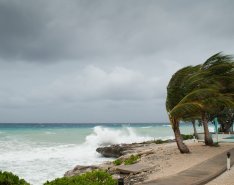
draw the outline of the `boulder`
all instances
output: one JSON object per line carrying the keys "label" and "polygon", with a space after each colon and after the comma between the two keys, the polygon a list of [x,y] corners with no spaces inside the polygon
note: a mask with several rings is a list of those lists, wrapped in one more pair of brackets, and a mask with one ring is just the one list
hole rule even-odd
{"label": "boulder", "polygon": [[112,145],[104,147],[99,147],[95,150],[103,156],[106,157],[110,157],[117,158],[129,152],[131,152],[130,149],[131,151],[131,147],[132,146],[124,144],[126,145]]}

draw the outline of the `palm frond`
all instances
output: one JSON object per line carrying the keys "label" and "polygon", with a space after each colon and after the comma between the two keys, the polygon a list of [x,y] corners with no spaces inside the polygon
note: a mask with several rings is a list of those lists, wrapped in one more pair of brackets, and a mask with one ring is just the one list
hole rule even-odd
{"label": "palm frond", "polygon": [[193,91],[184,97],[179,103],[182,104],[187,102],[196,101],[200,101],[207,98],[211,97],[215,97],[219,96],[219,91],[218,93],[217,89],[211,88],[204,88],[202,89],[198,89]]}
{"label": "palm frond", "polygon": [[229,62],[233,61],[233,56],[231,55],[223,55],[222,52],[218,52],[220,53],[217,53],[212,56],[206,60],[202,66],[202,69],[206,70],[210,67],[214,65],[218,65],[223,62]]}
{"label": "palm frond", "polygon": [[176,117],[178,119],[182,119],[180,118],[192,116],[199,115],[203,107],[203,105],[198,102],[189,102],[187,103],[179,104],[174,107],[169,113],[172,117]]}

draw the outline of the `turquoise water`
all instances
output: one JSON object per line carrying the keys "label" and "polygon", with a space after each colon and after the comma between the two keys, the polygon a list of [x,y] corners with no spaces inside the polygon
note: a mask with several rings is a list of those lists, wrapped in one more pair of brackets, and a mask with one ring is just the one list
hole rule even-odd
{"label": "turquoise water", "polygon": [[225,139],[230,139],[234,140],[234,136],[230,136],[232,137],[225,137]]}
{"label": "turquoise water", "polygon": [[[94,164],[98,164],[104,161],[113,159],[107,159],[102,157],[95,151],[98,146],[112,144],[138,142],[154,139],[164,139],[173,138],[173,133],[169,124],[143,123],[145,124],[0,124],[0,170],[7,171],[11,171],[30,182],[32,185],[40,185],[47,180],[51,180],[58,177],[62,177],[65,172],[71,169],[78,164],[83,165]],[[190,124],[181,124],[181,132],[187,134],[192,133],[192,128]]]}

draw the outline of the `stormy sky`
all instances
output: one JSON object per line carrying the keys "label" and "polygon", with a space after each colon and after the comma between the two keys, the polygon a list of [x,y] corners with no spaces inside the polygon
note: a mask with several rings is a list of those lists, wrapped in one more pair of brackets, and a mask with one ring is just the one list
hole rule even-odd
{"label": "stormy sky", "polygon": [[173,73],[184,66],[202,63],[210,56],[220,51],[226,54],[234,54],[234,1],[230,0],[143,0],[33,0],[0,0],[0,123],[21,122],[37,123],[46,122],[71,122],[75,123],[98,122],[169,122],[165,109],[166,87]]}

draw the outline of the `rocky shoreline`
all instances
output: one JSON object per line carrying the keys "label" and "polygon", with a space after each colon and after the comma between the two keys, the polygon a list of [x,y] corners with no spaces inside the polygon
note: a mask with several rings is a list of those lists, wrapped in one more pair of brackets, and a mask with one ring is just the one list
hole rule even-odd
{"label": "rocky shoreline", "polygon": [[73,169],[66,172],[64,176],[70,176],[79,175],[86,172],[99,169],[104,170],[111,174],[115,178],[124,178],[125,184],[129,183],[133,184],[145,181],[148,175],[158,170],[158,165],[154,164],[153,161],[155,157],[157,150],[160,150],[160,147],[155,147],[161,144],[166,143],[173,143],[175,140],[164,140],[166,141],[158,140],[154,141],[149,141],[140,143],[124,144],[119,144],[107,146],[99,147],[95,150],[99,153],[104,157],[111,158],[115,158],[115,161],[125,161],[132,156],[136,156],[138,157],[137,161],[130,165],[126,165],[123,163],[118,165],[112,162],[106,162],[99,165],[94,165],[84,166],[78,165]]}
{"label": "rocky shoreline", "polygon": [[[115,178],[123,178],[125,184],[140,184],[163,177],[173,175],[189,168],[221,153],[229,149],[233,148],[233,143],[220,143],[219,147],[208,147],[204,145],[204,143],[191,139],[184,141],[189,148],[191,152],[190,154],[181,154],[178,149],[176,143],[172,140],[163,141],[159,140],[155,141],[150,141],[142,143],[138,143],[117,145],[113,145],[106,147],[100,147],[96,149],[103,155],[109,157],[118,156],[120,157],[114,158],[116,160],[111,162],[106,162],[99,165],[82,166],[78,165],[73,169],[67,172],[66,172],[65,176],[72,176],[81,174],[90,171],[97,169],[104,170],[111,174]],[[133,155],[134,163],[129,165],[129,158],[130,160]]]}
{"label": "rocky shoreline", "polygon": [[126,144],[119,144],[102,147],[99,147],[95,150],[99,153],[104,157],[108,157],[117,158],[126,155],[142,152],[144,149],[144,147],[148,146],[151,144],[157,144],[170,143],[175,141],[173,140],[157,140],[153,141],[150,141],[138,143]]}

